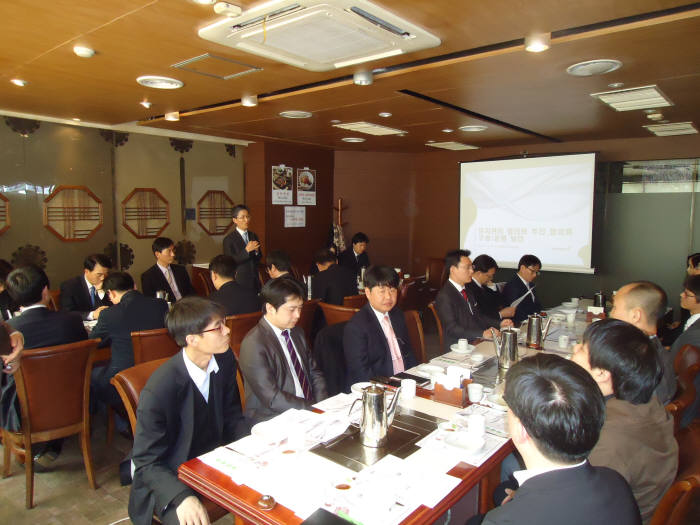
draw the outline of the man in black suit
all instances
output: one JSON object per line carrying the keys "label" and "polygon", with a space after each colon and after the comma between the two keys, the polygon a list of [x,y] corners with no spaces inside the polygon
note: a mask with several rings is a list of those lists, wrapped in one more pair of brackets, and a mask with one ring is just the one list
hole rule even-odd
{"label": "man in black suit", "polygon": [[294,280],[277,278],[266,282],[261,293],[264,309],[264,316],[242,341],[239,360],[241,373],[244,379],[246,399],[245,408],[246,417],[253,423],[271,418],[291,408],[308,409],[315,403],[327,397],[326,382],[309,349],[302,329],[297,326],[303,304],[303,289]]}
{"label": "man in black suit", "polygon": [[353,271],[356,276],[361,273],[361,268],[368,268],[370,264],[369,256],[366,252],[367,246],[370,242],[368,236],[362,232],[358,232],[352,236],[352,248],[348,248],[339,255],[338,260],[339,264],[348,268]]}
{"label": "man in black suit", "polygon": [[91,254],[84,259],[84,273],[63,282],[60,287],[61,293],[60,299],[62,311],[78,311],[84,320],[96,320],[103,309],[111,305],[108,297],[103,287],[103,283],[112,265],[111,259],[103,254]]}
{"label": "man in black suit", "polygon": [[166,322],[170,334],[183,350],[157,369],[149,379],[140,396],[133,449],[133,464],[135,468],[129,502],[129,516],[135,525],[150,525],[154,514],[166,525],[198,523],[209,524],[206,511],[194,492],[178,479],[177,470],[182,463],[242,436],[242,417],[240,400],[236,380],[236,361],[229,347],[229,331],[224,322],[224,312],[222,307],[210,300],[198,297],[187,297],[173,305]]}
{"label": "man in black suit", "polygon": [[365,273],[365,291],[368,301],[348,322],[344,329],[343,346],[347,371],[348,387],[354,383],[369,380],[377,376],[392,376],[418,364],[416,357],[411,345],[403,312],[396,306],[398,293],[399,276],[392,268],[385,266],[372,266]]}
{"label": "man in black suit", "polygon": [[322,248],[315,253],[314,260],[315,264],[318,269],[318,273],[312,277],[311,284],[312,294],[312,298],[317,299],[329,304],[342,305],[344,296],[357,295],[357,280],[355,275],[351,270],[346,267],[336,264],[336,256],[329,248]]}
{"label": "man in black suit", "polygon": [[239,204],[232,209],[233,216],[232,220],[236,227],[234,231],[225,236],[223,243],[223,250],[225,255],[232,256],[238,266],[235,279],[238,284],[258,292],[261,285],[258,275],[258,265],[262,257],[259,239],[255,233],[249,230],[249,226],[251,218],[249,210],[245,205]]}
{"label": "man in black suit", "polygon": [[524,459],[526,469],[514,473],[521,487],[498,507],[487,513],[482,522],[486,525],[513,523],[548,525],[587,525],[591,523],[614,523],[618,525],[636,525],[641,523],[639,511],[631,491],[625,480],[617,472],[605,467],[593,467],[586,459],[597,442],[605,417],[604,400],[597,385],[586,371],[566,359],[555,355],[539,353],[522,360],[510,368],[506,377],[504,399],[508,405],[507,423],[513,443]]}
{"label": "man in black suit", "polygon": [[98,399],[108,405],[121,407],[121,400],[117,392],[109,382],[115,374],[134,365],[134,361],[131,332],[163,328],[168,307],[164,300],[146,297],[134,289],[134,280],[127,272],[112,272],[104,281],[104,288],[113,306],[102,312],[96,325],[90,334],[90,338],[101,338],[101,346],[111,346],[111,360],[106,366],[93,369],[91,384]]}
{"label": "man in black suit", "polygon": [[518,272],[506,284],[503,290],[503,297],[506,305],[511,306],[513,302],[521,298],[527,294],[516,307],[515,315],[513,319],[514,323],[518,324],[527,319],[530,314],[538,313],[543,309],[534,290],[535,285],[533,283],[539,274],[542,266],[541,261],[534,255],[528,255],[521,256],[518,266]]}
{"label": "man in black suit", "polygon": [[476,257],[473,261],[473,268],[474,272],[471,280],[466,285],[467,290],[475,299],[481,313],[486,316],[491,318],[498,319],[512,318],[515,313],[515,307],[505,306],[503,297],[493,283],[493,279],[498,267],[496,261],[488,255],[483,254]]}
{"label": "man in black suit", "polygon": [[209,267],[212,282],[216,290],[210,294],[209,298],[223,306],[225,310],[226,316],[256,312],[260,311],[260,300],[257,293],[250,289],[242,286],[233,280],[236,272],[236,263],[232,256],[224,255],[217,255],[211,261]]}
{"label": "man in black suit", "polygon": [[305,284],[297,279],[295,277],[292,273],[292,265],[289,255],[285,252],[279,250],[275,250],[267,253],[265,260],[266,269],[269,276],[273,279],[281,278],[288,279],[292,279],[300,285],[304,291],[304,300],[307,296],[307,288]]}
{"label": "man in black suit", "polygon": [[174,263],[175,257],[174,244],[171,239],[163,237],[157,237],[151,246],[157,263],[141,274],[141,283],[143,295],[150,297],[156,297],[156,291],[165,291],[168,295],[167,300],[174,302],[186,296],[196,294],[191,284],[190,278],[185,267]]}
{"label": "man in black suit", "polygon": [[472,279],[473,269],[468,250],[454,250],[447,253],[445,260],[445,267],[449,273],[449,278],[438,293],[435,303],[438,315],[442,325],[445,351],[450,351],[450,346],[456,343],[463,338],[472,340],[483,337],[492,338],[491,327],[498,331],[499,327],[512,326],[512,322],[508,319],[491,318],[481,313],[475,297],[471,296],[464,286]]}

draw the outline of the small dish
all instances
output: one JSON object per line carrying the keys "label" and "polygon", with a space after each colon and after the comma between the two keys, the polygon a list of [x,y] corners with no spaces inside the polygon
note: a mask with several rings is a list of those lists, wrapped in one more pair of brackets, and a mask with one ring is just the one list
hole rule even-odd
{"label": "small dish", "polygon": [[491,394],[487,396],[487,400],[493,404],[495,408],[500,410],[507,411],[507,406],[501,394]]}
{"label": "small dish", "polygon": [[482,449],[485,444],[485,440],[483,436],[475,436],[467,432],[457,432],[446,437],[445,442],[449,445],[466,450],[470,452],[476,452]]}
{"label": "small dish", "polygon": [[444,373],[445,369],[441,366],[429,364],[422,364],[417,367],[417,370],[429,376],[433,374],[440,373]]}
{"label": "small dish", "polygon": [[457,432],[464,427],[462,427],[454,422],[450,421],[444,421],[438,425],[438,429],[442,432],[451,433]]}
{"label": "small dish", "polygon": [[481,363],[483,360],[484,362],[484,355],[479,353],[475,353],[471,355],[471,361],[476,364]]}
{"label": "small dish", "polygon": [[574,303],[570,301],[568,301],[562,303],[562,307],[567,308],[576,308],[577,305]]}
{"label": "small dish", "polygon": [[371,386],[372,382],[360,382],[353,384],[351,387],[351,391],[358,394],[362,394],[364,388]]}
{"label": "small dish", "polygon": [[450,346],[450,350],[454,352],[459,354],[463,354],[467,355],[472,353],[475,348],[473,345],[467,345],[467,347],[466,351],[460,349],[458,344],[457,343]]}

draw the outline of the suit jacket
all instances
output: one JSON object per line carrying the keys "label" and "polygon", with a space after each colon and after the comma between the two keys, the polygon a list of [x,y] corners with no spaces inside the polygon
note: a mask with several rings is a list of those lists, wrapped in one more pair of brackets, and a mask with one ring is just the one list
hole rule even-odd
{"label": "suit jacket", "polygon": [[0,320],[7,320],[11,318],[11,314],[18,310],[17,306],[10,296],[8,290],[3,290],[0,294]]}
{"label": "suit jacket", "polygon": [[[543,309],[537,297],[536,293],[533,289],[532,293],[535,297],[534,301],[530,294],[518,304],[513,321],[516,326],[523,321],[527,319],[530,314],[538,313]],[[506,283],[502,293],[505,305],[507,306],[527,292],[527,288],[517,273]]]}
{"label": "suit jacket", "polygon": [[365,251],[356,258],[352,247],[351,247],[340,253],[338,260],[339,264],[352,270],[356,276],[360,273],[360,267],[369,267],[370,263],[368,254]]}
{"label": "suit jacket", "polygon": [[24,348],[29,349],[66,344],[87,339],[87,334],[80,316],[77,312],[56,312],[44,307],[38,307],[23,311],[21,315],[8,321],[9,325],[23,334],[24,338]]}
{"label": "suit jacket", "polygon": [[660,340],[656,335],[651,335],[650,341],[656,351],[658,357],[663,369],[663,374],[661,379],[654,392],[663,406],[670,402],[674,396],[677,388],[677,380],[671,357],[671,352],[665,348]]}
{"label": "suit jacket", "polygon": [[[294,372],[289,366],[280,342],[264,316],[242,341],[239,360],[240,369],[244,379],[246,399],[245,414],[251,423],[256,423],[273,417],[291,408],[308,409],[313,404],[296,395],[293,377]],[[291,338],[296,349],[306,376],[312,389],[315,402],[321,401],[327,397],[326,383],[322,373],[318,367],[307,345],[303,330],[298,326],[291,330]]]}
{"label": "suit jacket", "polygon": [[311,280],[312,298],[317,299],[329,304],[342,305],[344,297],[358,294],[356,274],[348,268],[337,264],[334,264],[325,270],[317,273]]}
{"label": "suit jacket", "polygon": [[[680,334],[671,347],[670,353],[667,357],[667,362],[672,364],[677,354],[684,345],[689,344],[700,348],[700,318]],[[695,399],[689,407],[684,411],[681,421],[681,427],[685,428],[691,423],[693,419],[700,416],[700,373],[695,379],[694,383],[696,390],[696,395]]]}
{"label": "suit jacket", "polygon": [[110,377],[118,372],[134,365],[134,361],[131,335],[132,331],[150,330],[164,327],[165,316],[168,311],[168,304],[162,299],[156,299],[143,296],[140,292],[133,290],[124,294],[119,303],[101,312],[96,325],[91,332],[90,338],[102,338],[101,346],[111,345],[111,358],[108,368]]}
{"label": "suit jacket", "polygon": [[[155,298],[157,291],[162,290],[166,291],[171,299],[175,301],[175,296],[161,269],[155,264],[144,272],[141,276],[141,282],[142,292],[144,296]],[[175,281],[182,297],[195,294],[196,293],[191,284],[189,275],[185,266],[171,263],[170,267],[172,270]]]}
{"label": "suit jacket", "polygon": [[[178,480],[177,469],[184,462],[190,459],[190,451],[195,430],[194,423],[195,396],[200,394],[186,369],[181,351],[157,369],[149,379],[141,393],[139,400],[132,458],[135,469],[128,507],[129,516],[135,525],[151,525],[154,509],[158,516],[162,516],[164,508],[176,499],[180,501],[183,496],[194,494],[185,484]],[[214,401],[216,424],[222,437],[220,446],[230,442],[241,436],[242,413],[236,379],[236,363],[232,351],[214,356],[220,368],[210,381],[209,401]]]}
{"label": "suit jacket", "polygon": [[467,289],[468,301],[465,301],[463,296],[448,279],[443,286],[436,297],[435,305],[442,325],[445,350],[449,351],[451,345],[457,342],[461,337],[472,340],[481,337],[486,329],[490,327],[499,328],[500,320],[483,316],[471,293]]}
{"label": "suit jacket", "polygon": [[61,294],[60,298],[61,302],[60,308],[64,311],[76,311],[80,313],[83,319],[87,319],[89,313],[97,308],[101,306],[110,306],[111,304],[107,293],[101,300],[97,294],[95,305],[93,307],[88,286],[83,275],[81,275],[64,281],[60,286]]}
{"label": "suit jacket", "polygon": [[[346,324],[343,337],[343,348],[347,369],[347,387],[357,382],[368,381],[377,376],[385,376],[389,377],[393,375],[393,365],[389,345],[383,330],[375,313],[368,302]],[[411,346],[404,315],[398,307],[394,307],[389,313],[389,318],[398,341],[404,364],[406,370],[418,364],[415,354]]]}
{"label": "suit jacket", "polygon": [[[236,228],[232,232],[225,236],[223,243],[224,254],[233,257],[237,264],[236,274],[235,278],[236,282],[245,287],[255,290],[256,292],[260,290],[261,286],[258,274],[258,265],[262,257],[261,249],[251,252],[245,250],[246,244],[243,238]],[[258,235],[248,229],[248,236],[250,241],[259,241]]]}
{"label": "suit jacket", "polygon": [[637,525],[641,524],[639,511],[628,485],[618,473],[606,467],[593,467],[587,462],[582,466],[552,471],[538,475],[526,480],[516,492],[512,500],[488,512],[483,521],[483,525],[517,524],[522,525],[581,525],[598,524]]}
{"label": "suit jacket", "polygon": [[213,291],[209,296],[210,299],[224,306],[227,316],[249,313],[260,311],[261,307],[260,299],[257,293],[250,289],[245,287],[234,281],[229,281],[221,286],[218,290]]}
{"label": "suit jacket", "polygon": [[500,320],[500,310],[506,307],[503,298],[500,292],[491,289],[485,285],[479,286],[473,278],[466,286],[469,297],[473,297],[475,302],[478,306],[480,313],[488,318]]}

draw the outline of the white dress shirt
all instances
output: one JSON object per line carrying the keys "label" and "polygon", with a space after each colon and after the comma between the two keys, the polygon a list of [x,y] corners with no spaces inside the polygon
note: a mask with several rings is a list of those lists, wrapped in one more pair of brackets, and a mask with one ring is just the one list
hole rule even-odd
{"label": "white dress shirt", "polygon": [[[288,350],[286,339],[282,333],[284,331],[276,327],[265,318],[264,318],[275,334],[281,346],[293,379],[295,387],[295,394],[297,397],[304,398],[304,393],[299,378],[298,378]],[[289,330],[290,341],[296,353],[299,363],[304,363],[294,344],[291,334],[291,330]]]}
{"label": "white dress shirt", "polygon": [[208,404],[208,400],[210,387],[210,373],[217,373],[219,369],[218,363],[213,355],[211,357],[206,370],[203,370],[193,362],[190,359],[183,348],[182,353],[185,366],[190,377]]}
{"label": "white dress shirt", "polygon": [[[167,268],[157,263],[158,268],[162,271],[166,280],[170,285],[176,297],[171,299],[176,300],[178,295],[182,298],[182,295],[177,284],[174,273],[169,265]],[[167,279],[169,274],[173,279]],[[172,284],[169,282],[172,281]]]}
{"label": "white dress shirt", "polygon": [[585,459],[577,464],[572,465],[568,465],[541,469],[529,469],[517,471],[514,472],[513,475],[518,482],[519,486],[522,486],[524,482],[533,477],[549,472],[571,468],[575,468],[584,465],[587,460]]}
{"label": "white dress shirt", "polygon": [[686,322],[684,326],[683,331],[687,330],[690,326],[692,326],[695,321],[700,318],[700,313],[698,313],[690,316],[688,320]]}

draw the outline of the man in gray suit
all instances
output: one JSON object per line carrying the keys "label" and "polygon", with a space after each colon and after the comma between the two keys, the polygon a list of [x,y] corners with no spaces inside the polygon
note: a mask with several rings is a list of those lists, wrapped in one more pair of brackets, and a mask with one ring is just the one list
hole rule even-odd
{"label": "man in gray suit", "polygon": [[[678,352],[687,344],[700,347],[700,275],[689,275],[685,280],[680,302],[681,307],[689,312],[690,316],[682,327],[682,332],[670,348],[670,362],[673,363]],[[681,427],[685,428],[696,418],[700,416],[700,395],[696,393],[695,401],[685,410],[681,420]],[[700,375],[698,375],[694,382],[697,392],[700,392]]]}
{"label": "man in gray suit", "polygon": [[304,409],[327,397],[326,382],[309,349],[302,329],[296,326],[299,319],[303,303],[303,290],[298,283],[290,279],[272,279],[265,284],[261,292],[264,316],[242,341],[239,360],[239,366],[244,379],[246,400],[245,415],[253,423],[269,419],[291,408]]}

